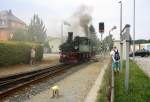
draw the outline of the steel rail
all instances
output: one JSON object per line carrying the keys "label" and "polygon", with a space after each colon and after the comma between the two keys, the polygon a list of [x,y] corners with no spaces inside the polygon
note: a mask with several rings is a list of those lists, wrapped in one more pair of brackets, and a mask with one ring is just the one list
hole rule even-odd
{"label": "steel rail", "polygon": [[42,69],[30,72],[23,73],[17,74],[12,75],[3,77],[0,78],[0,96],[13,90],[20,87],[30,83],[36,81],[45,77],[53,77],[57,75],[58,73],[68,69],[76,65],[74,64],[66,65],[63,64],[54,66],[44,69]]}

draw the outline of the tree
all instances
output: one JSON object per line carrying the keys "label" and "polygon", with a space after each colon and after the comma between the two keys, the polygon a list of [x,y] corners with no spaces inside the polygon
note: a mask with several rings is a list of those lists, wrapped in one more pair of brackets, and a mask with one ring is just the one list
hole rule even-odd
{"label": "tree", "polygon": [[106,36],[103,41],[103,49],[106,49],[111,50],[113,47],[113,39],[111,34],[107,36]]}
{"label": "tree", "polygon": [[97,38],[94,26],[91,24],[89,28],[90,34],[91,39],[96,40]]}
{"label": "tree", "polygon": [[[135,40],[135,44],[137,44],[148,43],[148,40],[142,39],[138,39],[140,40]],[[132,41],[132,43],[133,43],[133,42]]]}
{"label": "tree", "polygon": [[99,46],[100,48],[100,42],[97,37],[96,34],[96,32],[94,26],[92,24],[89,26],[89,30],[90,34],[89,36],[92,41],[92,42],[95,47],[95,52],[98,53],[100,52]]}
{"label": "tree", "polygon": [[28,28],[28,32],[30,35],[30,40],[35,42],[44,43],[44,42],[46,38],[46,30],[45,25],[44,25],[42,20],[39,18],[37,14],[35,14],[31,20],[31,21]]}
{"label": "tree", "polygon": [[26,30],[19,28],[21,29],[16,29],[13,34],[13,36],[11,40],[22,41],[29,41],[29,36]]}

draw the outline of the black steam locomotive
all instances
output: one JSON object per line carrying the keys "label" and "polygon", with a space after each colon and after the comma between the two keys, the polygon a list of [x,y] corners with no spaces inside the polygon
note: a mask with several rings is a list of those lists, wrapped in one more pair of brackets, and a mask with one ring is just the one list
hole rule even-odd
{"label": "black steam locomotive", "polygon": [[68,32],[68,37],[66,41],[61,45],[60,46],[60,62],[64,63],[77,62],[82,61],[86,61],[92,59],[95,55],[95,46],[93,41],[87,37],[82,37],[76,36],[73,40],[73,32]]}

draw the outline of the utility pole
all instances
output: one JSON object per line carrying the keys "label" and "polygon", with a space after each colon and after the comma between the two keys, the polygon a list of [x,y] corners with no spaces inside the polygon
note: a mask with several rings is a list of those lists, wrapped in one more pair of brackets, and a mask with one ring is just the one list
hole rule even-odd
{"label": "utility pole", "polygon": [[125,32],[127,36],[125,40],[126,46],[126,64],[125,77],[125,88],[127,92],[129,88],[129,43],[130,37],[129,39],[130,33],[130,26],[128,23],[125,27],[126,31],[125,29]]}
{"label": "utility pole", "polygon": [[[109,38],[111,41],[111,32],[116,29],[118,28],[116,26],[112,26],[114,27],[110,29],[109,32]],[[111,50],[110,47],[110,43],[109,46],[109,50]]]}
{"label": "utility pole", "polygon": [[120,67],[121,71],[122,71],[123,57],[123,48],[122,35],[122,1],[119,1],[120,5],[120,51],[121,59],[120,57],[121,62],[121,66]]}
{"label": "utility pole", "polygon": [[133,60],[135,60],[135,0],[134,1],[134,8],[133,12],[134,10],[133,17]]}
{"label": "utility pole", "polygon": [[103,38],[102,38],[104,31],[104,22],[100,22],[99,25],[99,32],[101,35],[101,55],[103,52]]}

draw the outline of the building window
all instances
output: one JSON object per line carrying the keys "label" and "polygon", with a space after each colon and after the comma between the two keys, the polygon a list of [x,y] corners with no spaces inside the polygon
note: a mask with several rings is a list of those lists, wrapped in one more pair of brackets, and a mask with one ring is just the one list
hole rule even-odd
{"label": "building window", "polygon": [[0,20],[0,25],[5,25],[6,23],[6,21],[4,20]]}
{"label": "building window", "polygon": [[2,25],[2,20],[0,20],[0,25]]}

